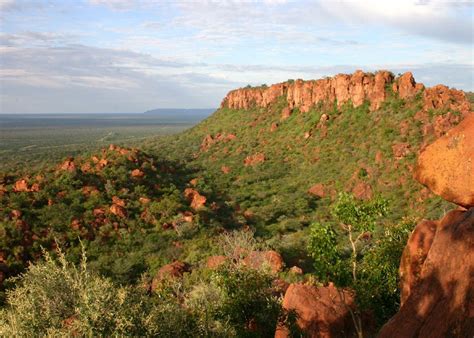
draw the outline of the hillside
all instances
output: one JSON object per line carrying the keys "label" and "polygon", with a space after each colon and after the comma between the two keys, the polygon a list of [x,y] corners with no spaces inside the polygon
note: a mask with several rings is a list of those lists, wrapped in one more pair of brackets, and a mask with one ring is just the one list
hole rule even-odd
{"label": "hillside", "polygon": [[185,162],[218,187],[241,213],[248,216],[244,221],[256,228],[258,234],[276,239],[275,244],[280,245],[297,240],[294,245],[301,247],[306,227],[313,222],[329,220],[328,207],[340,191],[350,191],[363,200],[379,195],[391,201],[387,222],[397,222],[404,217],[438,217],[450,206],[412,179],[412,170],[418,151],[457,124],[471,108],[463,92],[440,86],[426,88],[421,84],[417,84],[409,72],[395,79],[389,72],[379,72],[375,75],[358,72],[352,75],[339,75],[334,78],[314,81],[291,81],[266,87],[237,89],[229,93],[216,113],[189,131],[167,140],[167,146],[151,147],[159,153],[161,147],[167,151],[161,154]]}
{"label": "hillside", "polygon": [[[194,127],[177,135],[147,140],[138,149],[112,145],[91,156],[78,156],[25,176],[6,172],[0,178],[0,263],[2,288],[12,287],[4,279],[24,271],[28,263],[40,258],[42,248],[53,252],[58,245],[66,250],[67,258],[76,263],[80,261],[82,244],[87,248],[90,269],[120,285],[140,285],[143,281],[152,294],[165,270],[180,277],[185,271],[184,296],[175,295],[174,301],[183,305],[198,279],[212,285],[216,280],[242,284],[242,292],[254,282],[265,289],[259,295],[266,299],[276,279],[285,283],[305,281],[325,288],[328,282],[357,290],[357,302],[365,315],[375,317],[370,325],[374,331],[398,310],[398,267],[401,254],[409,233],[421,218],[438,218],[454,206],[413,180],[413,173],[418,153],[464,119],[472,111],[471,104],[463,92],[440,85],[428,89],[415,82],[411,73],[396,76],[384,70],[373,74],[360,72],[312,81],[292,80],[270,86],[241,88],[230,92],[215,113]],[[263,306],[282,306],[279,302],[255,306],[248,317],[216,317],[216,321],[233,323],[236,336],[255,331],[255,336],[268,336],[273,327],[261,335],[262,323],[269,319],[256,316]],[[347,240],[346,216],[361,224],[355,256]],[[241,264],[259,269],[268,262],[272,272],[261,281],[241,272]],[[231,263],[231,274],[218,270],[218,278],[207,270],[226,261]],[[233,306],[250,306],[229,293]],[[361,279],[351,278],[351,262],[354,266]],[[275,310],[274,323],[285,315]],[[234,243],[231,251],[223,245],[225,241]],[[216,333],[220,325],[214,327],[205,329]],[[328,284],[329,295],[334,286]],[[257,320],[256,329],[250,323]]]}

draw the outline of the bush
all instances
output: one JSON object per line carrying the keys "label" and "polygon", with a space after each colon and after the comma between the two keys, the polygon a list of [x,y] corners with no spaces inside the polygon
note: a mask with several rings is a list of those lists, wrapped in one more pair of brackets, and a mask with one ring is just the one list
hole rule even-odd
{"label": "bush", "polygon": [[58,260],[54,259],[48,253],[44,253],[44,261],[30,266],[25,273],[15,278],[16,288],[7,292],[7,306],[0,315],[0,336],[34,336],[41,335],[62,336],[66,335],[101,336],[122,335],[153,336],[191,335],[195,330],[193,318],[174,302],[154,302],[138,287],[117,287],[109,280],[93,274],[88,271],[84,252],[79,268],[68,262],[62,252],[58,250]]}

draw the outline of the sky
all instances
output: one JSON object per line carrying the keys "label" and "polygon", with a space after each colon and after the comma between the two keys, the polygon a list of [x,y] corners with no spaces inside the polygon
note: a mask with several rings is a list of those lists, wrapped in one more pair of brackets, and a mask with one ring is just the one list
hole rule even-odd
{"label": "sky", "polygon": [[400,0],[392,1],[377,0],[343,1],[331,0],[297,1],[275,0],[249,1],[68,0],[52,1],[30,0],[0,0],[0,113],[81,113],[140,112],[157,108],[216,108],[229,90],[248,85],[270,84],[298,78],[315,79],[340,73],[351,73],[358,69],[369,71],[387,69],[397,74],[412,70],[416,80],[430,86],[440,83],[468,91],[474,91],[473,24],[473,1]]}

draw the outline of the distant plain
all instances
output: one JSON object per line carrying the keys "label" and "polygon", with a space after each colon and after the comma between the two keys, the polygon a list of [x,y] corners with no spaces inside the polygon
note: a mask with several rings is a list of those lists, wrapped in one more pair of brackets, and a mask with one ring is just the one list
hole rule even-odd
{"label": "distant plain", "polygon": [[95,151],[112,143],[132,145],[137,144],[147,138],[177,133],[191,127],[201,120],[205,116],[199,115],[192,117],[188,115],[182,116],[163,116],[159,114],[0,114],[0,173],[13,170],[22,171],[27,168],[42,166],[42,164],[52,161],[57,161],[67,156],[72,156],[91,151]]}

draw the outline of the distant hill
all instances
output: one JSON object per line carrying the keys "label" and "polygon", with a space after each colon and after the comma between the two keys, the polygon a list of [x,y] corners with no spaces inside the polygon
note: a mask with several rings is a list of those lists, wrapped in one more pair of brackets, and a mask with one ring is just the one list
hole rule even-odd
{"label": "distant hill", "polygon": [[217,108],[192,108],[188,109],[180,108],[161,108],[157,109],[149,110],[143,114],[159,116],[163,118],[170,119],[196,120],[201,120],[207,117],[213,113]]}

